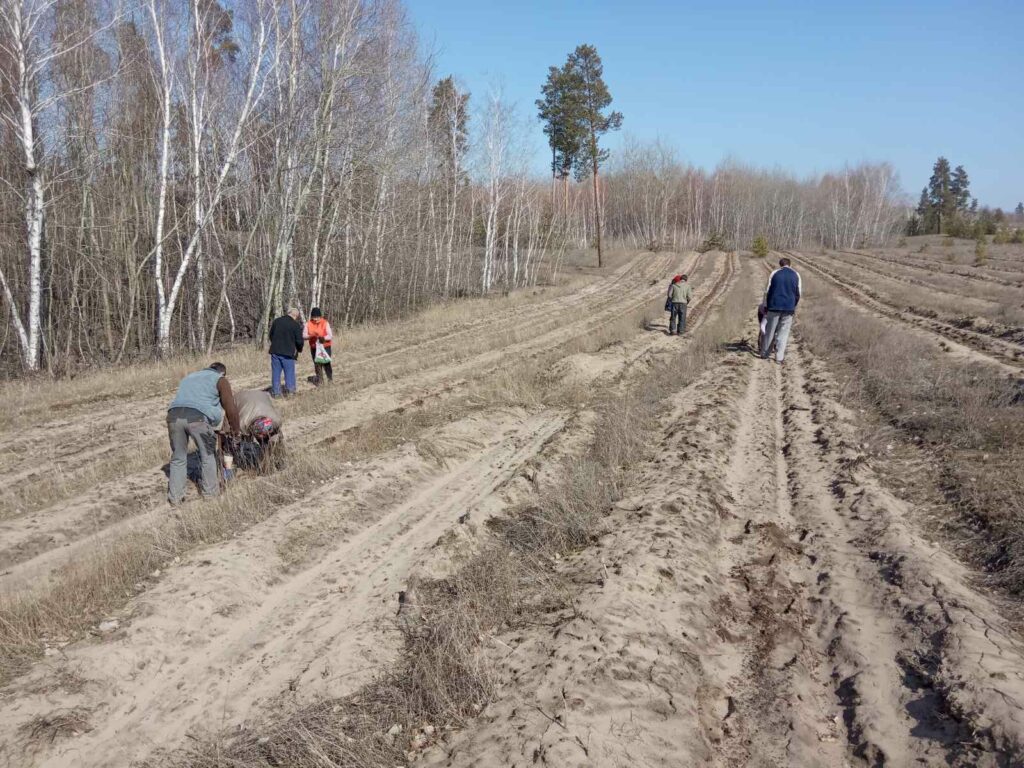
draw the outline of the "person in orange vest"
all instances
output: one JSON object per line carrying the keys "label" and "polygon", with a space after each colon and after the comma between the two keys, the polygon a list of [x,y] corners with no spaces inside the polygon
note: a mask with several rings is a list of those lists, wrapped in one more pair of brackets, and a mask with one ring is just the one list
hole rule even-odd
{"label": "person in orange vest", "polygon": [[323,384],[325,374],[328,382],[333,381],[332,358],[332,347],[333,335],[331,327],[320,308],[315,307],[310,310],[310,318],[307,322],[304,329],[304,338],[308,341],[316,373],[316,385]]}

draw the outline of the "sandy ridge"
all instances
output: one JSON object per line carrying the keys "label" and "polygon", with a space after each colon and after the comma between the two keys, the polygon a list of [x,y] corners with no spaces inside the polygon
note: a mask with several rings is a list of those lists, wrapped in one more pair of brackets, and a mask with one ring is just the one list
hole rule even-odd
{"label": "sandy ridge", "polygon": [[[22,481],[50,468],[24,462],[21,457],[25,455],[48,456],[56,471],[75,471],[87,462],[124,449],[124,434],[136,439],[162,436],[161,425],[153,421],[151,414],[162,411],[174,388],[153,397],[133,398],[126,402],[92,401],[84,412],[62,413],[59,419],[43,422],[30,429],[21,429],[8,438],[0,458],[0,481],[9,482]],[[508,328],[533,327],[545,320],[557,320],[572,308],[601,295],[610,294],[623,285],[627,278],[645,274],[651,267],[642,256],[628,261],[605,278],[582,287],[579,291],[534,303],[506,308],[490,317],[488,326],[500,329],[498,337],[506,336]],[[433,333],[427,328],[414,338],[400,338],[396,348],[373,354],[350,354],[345,352],[343,338],[339,345],[343,359],[336,381],[343,388],[355,379],[346,371],[378,365],[385,361],[409,356],[412,347],[417,355],[468,337],[479,336],[483,326],[476,322],[464,327]],[[239,378],[234,382],[237,388],[266,386],[266,373]],[[432,358],[428,355],[426,365],[431,365]]]}
{"label": "sandy ridge", "polygon": [[[834,253],[847,254],[893,266],[915,270],[926,275],[938,276],[961,277],[969,280],[1013,288],[1024,288],[1024,274],[1003,272],[1003,274],[1018,274],[1022,279],[1014,281],[1002,278],[992,274],[986,274],[985,267],[970,267],[966,265],[945,263],[939,260],[915,258],[911,255],[883,255],[862,251],[839,249]],[[975,271],[960,271],[971,269]],[[986,270],[994,272],[998,270]]]}
{"label": "sandy ridge", "polygon": [[[59,706],[84,706],[104,714],[92,733],[38,754],[34,764],[58,764],[72,753],[85,764],[102,764],[100,743],[136,756],[156,746],[173,746],[192,724],[212,725],[204,716],[213,701],[223,721],[232,722],[295,692],[339,694],[351,689],[386,658],[388,617],[393,616],[394,591],[428,553],[417,542],[431,543],[467,509],[501,511],[501,489],[523,464],[554,451],[551,437],[564,433],[555,443],[567,445],[575,441],[563,415],[515,413],[504,416],[506,428],[476,416],[426,437],[433,456],[439,447],[448,464],[439,473],[410,447],[362,464],[370,480],[345,479],[322,489],[312,515],[306,499],[229,542],[195,553],[135,603],[127,632],[108,643],[69,648],[59,660],[39,667],[13,690],[6,716],[13,728]],[[342,535],[340,545],[316,548],[316,563],[277,582],[273,546],[290,532],[326,530]],[[616,350],[621,364],[611,379],[623,382],[637,350],[672,352],[680,341],[655,334],[639,334]],[[697,286],[695,304],[705,307],[717,301],[734,263],[716,264]],[[78,698],[59,684],[70,676],[88,681]],[[414,498],[396,508],[389,499],[410,482]],[[498,433],[493,453],[469,435]],[[153,680],[147,649],[159,648],[160,665]],[[359,533],[367,515],[378,516],[380,509],[395,509]],[[165,726],[151,733],[154,711]],[[704,313],[695,316],[693,329],[703,323]],[[518,451],[512,461],[504,457],[505,450]],[[202,631],[174,629],[182,624]],[[486,485],[497,472],[497,484]]]}

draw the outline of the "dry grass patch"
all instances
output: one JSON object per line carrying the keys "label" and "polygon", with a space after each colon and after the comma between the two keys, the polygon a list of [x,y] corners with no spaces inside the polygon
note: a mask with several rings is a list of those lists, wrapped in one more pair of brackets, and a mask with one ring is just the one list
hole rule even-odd
{"label": "dry grass patch", "polygon": [[[61,466],[41,467],[37,473],[21,481],[3,485],[0,489],[0,520],[43,510],[65,500],[74,498],[118,477],[123,477],[150,469],[156,469],[169,458],[168,440],[166,436],[161,439],[150,440],[113,451],[107,456],[83,459],[71,472]],[[24,461],[35,461],[33,457]],[[136,510],[125,510],[129,513]]]}
{"label": "dry grass patch", "polygon": [[61,738],[67,738],[76,736],[91,730],[90,713],[87,709],[80,707],[59,710],[43,715],[38,715],[22,725],[19,729],[29,744],[41,742],[51,743]]}
{"label": "dry grass patch", "polygon": [[[9,406],[0,416],[0,430],[32,425],[42,418],[58,417],[99,404],[115,404],[129,397],[134,400],[163,396],[170,397],[179,380],[187,373],[216,359],[226,363],[231,378],[238,381],[268,374],[267,354],[262,346],[247,343],[220,349],[209,355],[202,353],[183,353],[161,360],[135,361],[121,365],[81,371],[56,380],[43,374],[0,383],[0,397]],[[518,290],[507,295],[461,299],[438,303],[395,322],[365,324],[349,329],[340,329],[338,349],[343,357],[357,363],[364,358],[400,350],[414,340],[419,343],[469,327],[493,317],[495,313],[510,311],[564,296],[579,288],[588,279],[577,275],[560,279],[557,285]]]}
{"label": "dry grass patch", "polygon": [[[422,371],[460,363],[489,351],[510,347],[557,328],[564,320],[562,313],[554,313],[527,327],[497,328],[492,332],[436,348],[420,342],[404,349],[403,354],[389,363],[359,365],[342,351],[339,366],[351,367],[349,372],[339,375],[334,385],[303,393],[301,397],[283,401],[280,407],[286,422],[327,413],[355,392]],[[166,458],[167,440],[161,436],[136,443],[116,444],[103,456],[81,462],[68,473],[42,466],[37,474],[19,483],[10,485],[0,491],[0,518],[37,511],[85,492],[97,485],[131,473],[158,466]],[[515,302],[512,298],[467,301],[468,306],[456,305],[457,314],[479,312],[476,303],[518,306],[524,301],[519,297]],[[594,332],[607,339],[622,338],[622,323],[615,322],[612,327],[597,325]],[[380,326],[361,330],[361,345],[373,347],[368,341],[381,336]],[[579,336],[581,347],[592,347],[591,333]],[[443,316],[439,307],[426,311]],[[564,354],[565,345],[551,354]],[[265,355],[259,355],[260,364],[265,365]]]}
{"label": "dry grass patch", "polygon": [[142,524],[100,542],[57,571],[44,588],[0,599],[0,679],[12,677],[38,656],[51,643],[65,643],[145,589],[152,572],[163,569],[170,560],[197,547],[222,540],[275,514],[281,507],[305,498],[320,482],[338,477],[348,463],[392,449],[427,429],[455,417],[461,404],[440,402],[432,409],[411,409],[388,413],[327,440],[314,450],[290,451],[288,469],[270,476],[245,477],[216,499],[185,504],[156,523]]}
{"label": "dry grass patch", "polygon": [[[1024,594],[1024,451],[1024,384],[985,366],[955,361],[898,325],[827,302],[810,303],[799,331],[813,352],[833,364],[844,376],[844,387],[849,397],[881,415],[890,426],[937,458],[940,472],[932,479],[955,514],[934,520],[973,562],[985,569],[993,583],[1015,594]],[[828,287],[811,276],[811,290],[827,295]]]}
{"label": "dry grass patch", "polygon": [[[892,268],[884,269],[868,264],[855,256],[830,254],[826,259],[818,260],[817,265],[843,281],[860,288],[870,295],[896,308],[906,308],[910,311],[926,317],[936,317],[952,324],[965,317],[970,324],[972,317],[983,318],[992,323],[1007,323],[1014,327],[1024,323],[1024,312],[1021,289],[1017,288],[981,283],[957,276],[932,274],[926,278],[904,275]],[[978,327],[980,332],[991,332],[983,327]],[[1014,328],[1002,329],[1011,333]]]}

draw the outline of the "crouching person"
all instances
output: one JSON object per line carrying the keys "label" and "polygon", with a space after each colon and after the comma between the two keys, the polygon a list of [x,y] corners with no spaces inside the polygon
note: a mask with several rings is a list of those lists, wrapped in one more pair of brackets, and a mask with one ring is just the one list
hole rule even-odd
{"label": "crouching person", "polygon": [[277,467],[283,460],[283,437],[281,433],[282,417],[268,392],[255,389],[239,391],[235,396],[241,425],[241,436],[232,447],[235,463],[239,468],[264,472]]}
{"label": "crouching person", "polygon": [[195,443],[200,457],[202,479],[201,486],[203,495],[207,497],[217,496],[220,489],[220,469],[217,456],[217,429],[226,421],[228,434],[239,434],[239,416],[230,384],[226,377],[226,367],[217,361],[207,368],[187,375],[182,380],[167,412],[168,435],[172,453],[169,475],[168,500],[174,506],[184,501],[187,483],[188,450],[190,439]]}

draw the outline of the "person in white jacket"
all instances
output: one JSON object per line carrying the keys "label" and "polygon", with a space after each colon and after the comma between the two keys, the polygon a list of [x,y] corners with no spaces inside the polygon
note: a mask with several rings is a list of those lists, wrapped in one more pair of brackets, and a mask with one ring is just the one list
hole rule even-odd
{"label": "person in white jacket", "polygon": [[332,351],[333,333],[330,325],[319,307],[313,307],[310,312],[310,318],[305,325],[303,337],[308,341],[314,364],[317,385],[323,384],[325,375],[328,382],[333,381],[332,358]]}

